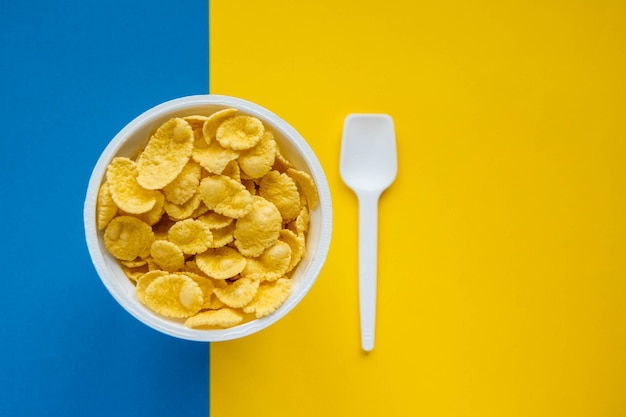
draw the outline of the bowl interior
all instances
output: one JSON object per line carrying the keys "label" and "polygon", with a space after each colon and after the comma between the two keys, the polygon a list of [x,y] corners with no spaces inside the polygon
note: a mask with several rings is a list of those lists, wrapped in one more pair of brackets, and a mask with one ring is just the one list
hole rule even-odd
{"label": "bowl interior", "polygon": [[[273,113],[253,103],[232,97],[212,95],[186,97],[166,102],[143,113],[121,130],[108,145],[97,162],[89,183],[85,204],[84,218],[87,243],[93,263],[104,285],[121,306],[141,322],[165,334],[184,339],[208,342],[230,340],[258,332],[280,319],[296,306],[310,289],[315,281],[325,260],[329,248],[332,224],[332,214],[329,189],[324,172],[313,151],[297,131]],[[309,173],[316,183],[321,202],[310,213],[310,223],[304,258],[291,274],[293,280],[291,296],[277,311],[267,316],[228,329],[210,330],[189,329],[183,326],[183,320],[172,319],[158,315],[143,305],[136,296],[135,287],[123,272],[117,260],[106,250],[103,240],[103,233],[97,230],[95,220],[96,201],[99,188],[105,176],[107,166],[115,156],[124,156],[134,158],[145,145],[156,128],[171,118],[198,114],[207,115],[227,107],[237,108],[240,114],[248,114],[258,117],[273,133],[282,154],[298,169]]]}

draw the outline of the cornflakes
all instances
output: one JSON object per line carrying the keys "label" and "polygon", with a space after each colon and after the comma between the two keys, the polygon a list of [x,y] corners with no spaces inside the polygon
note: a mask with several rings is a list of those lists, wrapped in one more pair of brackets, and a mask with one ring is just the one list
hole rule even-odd
{"label": "cornflakes", "polygon": [[242,322],[243,318],[243,314],[231,308],[221,308],[223,309],[208,311],[204,311],[199,313],[194,316],[188,318],[184,323],[185,326],[190,328],[217,327],[225,328],[232,327]]}
{"label": "cornflakes", "polygon": [[193,219],[186,219],[177,222],[171,226],[168,232],[168,240],[176,245],[186,254],[194,254],[201,253],[207,250],[212,240],[212,234],[208,226],[203,222]]}
{"label": "cornflakes", "polygon": [[145,257],[149,255],[150,248],[155,239],[151,226],[136,218],[129,216],[118,216],[110,221],[105,230],[104,235],[104,244],[108,251],[117,259],[129,261],[134,260],[138,257]]}
{"label": "cornflakes", "polygon": [[199,312],[203,304],[203,297],[202,290],[194,280],[187,276],[182,274],[167,274],[158,277],[148,284],[143,295],[143,300],[147,307],[160,314],[168,317],[179,318],[184,318],[192,316]]}
{"label": "cornflakes", "polygon": [[183,251],[175,244],[167,240],[155,240],[151,247],[150,252],[153,261],[165,271],[173,272],[179,270],[184,267],[185,259]]}
{"label": "cornflakes", "polygon": [[264,250],[272,245],[278,239],[282,225],[282,219],[280,213],[274,204],[263,198],[258,196],[253,196],[252,208],[247,215],[242,217],[237,220],[234,233],[235,241],[235,245],[243,255],[252,257],[259,256]]}
{"label": "cornflakes", "polygon": [[261,120],[253,116],[243,115],[239,115],[227,119],[218,126],[215,136],[218,142],[225,148],[236,150],[243,150],[253,148],[260,140],[266,130]]}
{"label": "cornflakes", "polygon": [[278,239],[272,246],[267,249],[257,258],[249,258],[246,260],[245,267],[242,272],[242,276],[255,279],[261,281],[274,281],[283,276],[287,271],[290,265],[292,253],[290,245]]}
{"label": "cornflakes", "polygon": [[226,246],[215,249],[209,249],[197,255],[195,259],[197,267],[210,277],[217,279],[226,279],[234,277],[243,271],[246,264],[246,258],[234,249]]}
{"label": "cornflakes", "polygon": [[163,316],[183,319],[186,327],[200,330],[232,327],[244,322],[271,314],[283,304],[291,292],[291,273],[304,257],[310,218],[308,211],[318,203],[317,189],[310,175],[297,169],[281,152],[273,133],[256,117],[238,113],[237,109],[227,108],[212,113],[170,118],[158,127],[135,158],[115,157],[109,165],[97,196],[96,225],[102,231],[105,247],[119,262],[123,272],[134,285],[137,297],[147,308]]}
{"label": "cornflakes", "polygon": [[253,299],[250,303],[243,307],[243,311],[246,313],[254,313],[257,318],[262,318],[274,312],[286,301],[289,296],[292,284],[292,280],[287,278],[281,278],[276,281],[271,283],[265,283],[259,286]]}
{"label": "cornflakes", "polygon": [[96,224],[98,230],[103,230],[109,222],[111,220],[117,215],[118,211],[118,207],[113,200],[107,183],[106,182],[101,185],[99,190],[97,198],[96,215]]}
{"label": "cornflakes", "polygon": [[261,179],[259,186],[259,195],[274,204],[278,209],[283,219],[288,220],[295,218],[300,213],[300,196],[296,182],[289,175],[275,171],[271,171]]}
{"label": "cornflakes", "polygon": [[193,130],[187,122],[180,118],[172,118],[159,127],[152,136],[137,160],[137,181],[143,188],[154,190],[163,188],[171,182],[179,175],[191,156],[194,140]]}
{"label": "cornflakes", "polygon": [[215,288],[213,292],[221,302],[230,307],[235,308],[240,308],[246,306],[254,297],[259,286],[259,281],[251,278],[241,278],[222,288]]}
{"label": "cornflakes", "polygon": [[119,208],[127,213],[138,214],[147,212],[154,207],[157,197],[158,191],[144,189],[137,181],[137,165],[135,161],[125,157],[115,157],[110,163],[107,169],[106,176],[109,189],[112,199]]}
{"label": "cornflakes", "polygon": [[228,217],[237,218],[244,216],[252,209],[252,197],[244,185],[229,177],[221,175],[207,176],[200,182],[199,191],[202,200],[209,209]]}

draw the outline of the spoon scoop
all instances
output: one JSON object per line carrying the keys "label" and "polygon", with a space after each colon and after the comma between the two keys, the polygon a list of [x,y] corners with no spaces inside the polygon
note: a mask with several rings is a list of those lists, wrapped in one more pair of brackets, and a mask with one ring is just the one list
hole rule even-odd
{"label": "spoon scoop", "polygon": [[340,161],[340,174],[345,184],[352,189],[357,196],[359,204],[359,224],[358,229],[359,255],[359,295],[361,338],[362,350],[371,351],[374,346],[376,307],[378,216],[378,203],[381,193],[393,183],[397,174],[397,156],[395,132],[393,120],[388,114],[349,114],[344,121]]}

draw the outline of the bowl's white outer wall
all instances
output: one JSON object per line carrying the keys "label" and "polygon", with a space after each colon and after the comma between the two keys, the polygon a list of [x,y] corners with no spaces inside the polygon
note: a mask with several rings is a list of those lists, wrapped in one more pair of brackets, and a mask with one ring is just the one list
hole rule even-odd
{"label": "bowl's white outer wall", "polygon": [[[296,130],[275,114],[256,104],[242,99],[227,96],[210,94],[184,97],[165,102],[148,110],[134,119],[115,136],[102,153],[93,170],[88,186],[84,208],[84,222],[87,246],[95,268],[105,287],[121,306],[137,319],[155,330],[182,339],[205,342],[215,342],[236,339],[255,333],[271,325],[283,317],[297,305],[310,290],[317,278],[327,257],[332,233],[332,207],[329,186],[321,165],[310,146]],[[185,328],[181,321],[160,316],[147,309],[136,297],[135,290],[115,259],[107,252],[102,240],[102,232],[97,230],[95,218],[97,195],[108,165],[114,156],[134,157],[138,151],[145,146],[151,133],[161,124],[170,118],[198,114],[207,114],[226,107],[235,107],[242,113],[257,116],[274,132],[281,151],[297,168],[308,172],[316,182],[321,203],[310,214],[311,220],[305,256],[292,276],[294,280],[292,293],[286,302],[275,312],[265,317],[232,328],[219,330],[198,330]]]}

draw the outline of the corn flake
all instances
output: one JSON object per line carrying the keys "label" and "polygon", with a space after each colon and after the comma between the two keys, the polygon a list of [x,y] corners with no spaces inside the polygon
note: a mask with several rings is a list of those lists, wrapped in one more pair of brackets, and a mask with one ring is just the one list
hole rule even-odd
{"label": "corn flake", "polygon": [[201,175],[201,167],[197,162],[190,160],[184,167],[180,174],[170,183],[164,187],[162,191],[169,202],[180,205],[183,204],[193,197],[198,187]]}
{"label": "corn flake", "polygon": [[194,215],[201,205],[201,196],[196,189],[196,193],[186,202],[182,204],[176,204],[171,202],[165,201],[164,204],[164,209],[170,218],[176,220],[183,220],[194,216]]}
{"label": "corn flake", "polygon": [[185,116],[181,118],[184,120],[191,126],[194,131],[199,128],[200,130],[200,135],[202,132],[202,128],[204,124],[209,118],[208,116],[200,115],[192,115],[188,116]]}
{"label": "corn flake", "polygon": [[207,176],[201,182],[199,188],[199,192],[204,203],[208,208],[222,215],[234,218],[238,218],[247,214],[252,208],[252,197],[243,184],[223,175]]}
{"label": "corn flake", "polygon": [[210,229],[216,229],[223,228],[233,223],[234,218],[217,213],[213,211],[210,211],[198,217],[198,220],[203,222],[207,224]]}
{"label": "corn flake", "polygon": [[223,247],[229,244],[234,241],[235,222],[234,222],[229,225],[223,228],[211,229],[213,236],[213,241],[210,246],[210,248],[218,248]]}
{"label": "corn flake", "polygon": [[267,248],[273,245],[278,238],[282,225],[282,219],[280,213],[274,204],[259,196],[253,196],[252,208],[247,215],[242,217],[237,220],[234,233],[236,248],[245,256],[253,257],[258,256]]}
{"label": "corn flake", "polygon": [[203,137],[195,140],[191,156],[193,160],[200,164],[205,169],[209,172],[215,174],[221,174],[230,162],[235,160],[239,157],[239,152],[234,150],[222,147],[218,142],[214,141],[209,144],[206,143]]}
{"label": "corn flake", "polygon": [[137,296],[141,302],[145,304],[145,292],[148,286],[156,279],[169,273],[167,271],[159,270],[152,270],[147,272],[142,275],[137,279],[135,291]]}
{"label": "corn flake", "polygon": [[273,168],[273,170],[276,170],[282,173],[285,173],[289,168],[293,168],[294,167],[292,163],[284,157],[280,151],[280,150],[277,146],[276,151],[275,158]]}
{"label": "corn flake", "polygon": [[271,131],[266,130],[265,133],[258,144],[249,150],[242,151],[238,159],[239,166],[241,169],[249,179],[259,178],[271,171],[275,160],[277,146],[273,135]]}
{"label": "corn flake", "polygon": [[137,182],[138,171],[136,162],[126,157],[115,157],[108,166],[106,174],[107,182],[111,196],[116,205],[122,210],[127,213],[138,214],[147,212],[154,207],[159,192],[145,189]]}
{"label": "corn flake", "polygon": [[232,327],[241,323],[243,319],[243,315],[238,311],[228,308],[223,308],[218,310],[206,311],[201,312],[187,319],[184,323],[185,327],[192,328],[214,327],[227,328]]}
{"label": "corn flake", "polygon": [[238,182],[241,182],[241,170],[239,164],[236,160],[230,161],[221,173],[221,175],[223,175],[229,177]]}
{"label": "corn flake", "polygon": [[291,256],[289,265],[284,273],[286,274],[290,272],[301,260],[304,255],[305,251],[305,237],[303,233],[298,235],[288,229],[281,229],[279,240],[288,244],[291,250]]}
{"label": "corn flake", "polygon": [[138,173],[137,180],[142,187],[153,190],[163,188],[174,180],[181,172],[191,156],[194,140],[194,135],[191,126],[184,120],[180,118],[172,118],[159,127],[149,140],[146,146],[137,159],[137,169]]}
{"label": "corn flake", "polygon": [[260,285],[252,301],[247,305],[242,308],[245,313],[254,313],[257,318],[262,318],[274,312],[286,301],[290,294],[292,285],[292,280],[287,278],[281,278],[276,281],[271,283],[265,283]]}
{"label": "corn flake", "polygon": [[292,254],[291,246],[287,243],[279,240],[267,249],[257,258],[249,258],[246,260],[245,267],[242,272],[242,276],[256,279],[260,281],[273,281],[285,275],[290,265]]}
{"label": "corn flake", "polygon": [[144,274],[149,271],[148,265],[145,261],[143,265],[135,266],[130,267],[122,264],[121,268],[125,275],[133,282],[137,282],[140,277]]}
{"label": "corn flake", "polygon": [[211,114],[203,124],[202,132],[205,140],[207,144],[210,144],[215,138],[217,130],[221,123],[236,113],[238,109],[231,108],[227,108],[214,112],[216,113]]}
{"label": "corn flake", "polygon": [[160,221],[164,213],[164,208],[165,198],[162,193],[157,191],[156,194],[156,200],[155,204],[152,209],[145,213],[137,214],[127,213],[122,210],[118,211],[120,215],[127,215],[135,217],[139,219],[152,226]]}
{"label": "corn flake", "polygon": [[298,235],[308,233],[310,217],[307,207],[303,206],[300,211],[299,215],[291,222],[287,225],[289,230],[293,232]]}
{"label": "corn flake", "polygon": [[243,150],[252,148],[259,142],[264,133],[265,128],[261,120],[253,116],[243,115],[234,116],[222,122],[217,129],[215,137],[220,144],[225,148],[236,150]]}
{"label": "corn flake", "polygon": [[136,218],[129,216],[118,216],[109,222],[104,233],[104,244],[108,251],[117,259],[130,261],[134,260],[138,257],[145,257],[149,255],[150,248],[155,239],[152,229],[148,224]]}
{"label": "corn flake", "polygon": [[213,292],[221,302],[222,302],[227,306],[234,308],[240,308],[248,304],[254,297],[259,286],[259,281],[254,279],[244,277],[237,280],[223,288],[215,288]]}
{"label": "corn flake", "polygon": [[162,269],[166,271],[173,272],[182,269],[185,264],[185,257],[182,250],[175,244],[166,240],[157,240],[151,245],[150,254],[153,261]]}
{"label": "corn flake", "polygon": [[182,274],[166,274],[155,279],[148,285],[144,292],[143,299],[146,306],[156,312],[167,317],[184,318],[194,315],[202,308],[203,302],[203,297],[202,290],[194,280],[187,276]]}
{"label": "corn flake", "polygon": [[181,274],[185,275],[194,280],[198,285],[202,291],[203,297],[203,303],[201,309],[210,309],[213,305],[211,301],[213,295],[213,290],[215,286],[212,280],[202,275],[195,273],[187,271],[181,271]]}
{"label": "corn flake", "polygon": [[97,195],[96,216],[97,230],[103,230],[106,226],[118,213],[118,208],[113,200],[107,183],[105,181],[101,186]]}
{"label": "corn flake", "polygon": [[212,234],[208,226],[202,222],[194,219],[186,219],[177,222],[171,226],[168,232],[168,240],[176,245],[186,254],[194,254],[204,252],[210,246],[212,239]]}
{"label": "corn flake", "polygon": [[288,175],[274,170],[265,175],[261,180],[259,184],[259,195],[271,202],[277,207],[283,219],[286,221],[293,219],[299,214],[301,206],[300,201],[300,196],[296,182]]}
{"label": "corn flake", "polygon": [[210,277],[217,279],[226,279],[234,277],[241,273],[246,265],[246,258],[233,248],[225,247],[210,249],[197,255],[195,259],[197,267]]}
{"label": "corn flake", "polygon": [[287,170],[287,175],[288,175],[295,180],[302,190],[303,193],[306,198],[308,205],[310,209],[314,209],[319,202],[319,197],[316,185],[313,179],[309,174],[304,171],[293,169],[295,168],[291,168]]}

